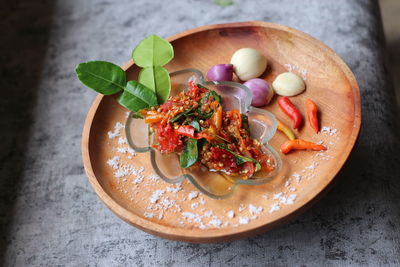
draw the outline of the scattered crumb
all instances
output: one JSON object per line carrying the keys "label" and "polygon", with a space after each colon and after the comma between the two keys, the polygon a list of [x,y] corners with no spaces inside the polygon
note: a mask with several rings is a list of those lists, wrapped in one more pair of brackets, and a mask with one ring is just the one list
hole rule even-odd
{"label": "scattered crumb", "polygon": [[165,192],[165,190],[158,190],[154,191],[150,199],[151,204],[152,203],[156,203]]}
{"label": "scattered crumb", "polygon": [[301,71],[300,69],[300,74],[303,80],[306,81],[307,79],[307,77],[308,71],[303,69]]}
{"label": "scattered crumb", "polygon": [[164,215],[164,211],[161,211],[159,214],[158,218],[159,220],[163,219]]}
{"label": "scattered crumb", "polygon": [[144,212],[144,216],[147,218],[154,218],[155,214],[153,213],[148,212]]}
{"label": "scattered crumb", "polygon": [[246,208],[247,207],[243,204],[240,204],[239,207],[239,212],[241,212],[245,210]]}
{"label": "scattered crumb", "polygon": [[127,153],[128,149],[127,147],[117,147],[116,149],[118,153],[123,153],[123,154]]}
{"label": "scattered crumb", "polygon": [[293,173],[292,176],[297,180],[295,181],[300,182],[302,177],[302,176],[297,173]]}
{"label": "scattered crumb", "polygon": [[166,197],[160,201],[161,208],[165,210],[166,209],[168,209],[174,206],[176,202],[175,200],[171,200],[167,197]]}
{"label": "scattered crumb", "polygon": [[160,177],[156,174],[151,174],[146,177],[151,181],[156,182],[154,181],[159,181]]}
{"label": "scattered crumb", "polygon": [[119,165],[120,157],[118,156],[114,156],[114,157],[108,160],[107,163],[110,166],[114,169],[118,169]]}
{"label": "scattered crumb", "polygon": [[131,182],[134,184],[138,184],[143,182],[144,181],[144,177],[140,176],[138,177]]}
{"label": "scattered crumb", "polygon": [[263,210],[263,208],[261,207],[257,207],[251,204],[249,206],[249,211],[252,215],[256,214],[260,214]]}
{"label": "scattered crumb", "polygon": [[118,144],[126,144],[127,143],[127,139],[122,137],[119,137],[118,142]]}
{"label": "scattered crumb", "polygon": [[227,212],[228,219],[229,218],[231,219],[234,218],[235,214],[233,210],[231,210]]}
{"label": "scattered crumb", "polygon": [[307,80],[307,77],[308,71],[304,69],[300,69],[295,65],[288,63],[286,64],[284,64],[284,66],[287,70],[287,71],[291,72],[298,71],[302,79],[305,81]]}
{"label": "scattered crumb", "polygon": [[198,215],[191,212],[183,212],[182,215],[187,218],[191,219],[195,219]]}
{"label": "scattered crumb", "polygon": [[213,214],[213,212],[214,211],[210,210],[204,213],[205,218],[206,217],[211,217]]}
{"label": "scattered crumb", "polygon": [[308,169],[314,171],[319,164],[316,162],[315,162],[309,166],[305,167],[305,169]]}
{"label": "scattered crumb", "polygon": [[166,187],[166,189],[167,191],[172,193],[176,193],[182,190],[181,183],[177,183],[176,185],[175,183],[175,187],[169,187],[171,186]]}
{"label": "scattered crumb", "polygon": [[144,167],[136,168],[132,165],[128,164],[123,164],[125,165],[118,166],[118,168],[114,175],[117,178],[121,178],[129,175],[133,175],[134,177],[138,177],[138,178],[142,176],[142,172],[144,171]]}
{"label": "scattered crumb", "polygon": [[114,127],[114,131],[109,131],[108,134],[109,139],[114,139],[116,137],[120,136],[121,128],[122,130],[125,126],[122,123],[118,122],[117,122]]}
{"label": "scattered crumb", "polygon": [[272,213],[281,209],[282,208],[278,205],[280,204],[274,204],[271,206],[271,210],[270,208],[269,213]]}
{"label": "scattered crumb", "polygon": [[217,219],[212,219],[214,220],[210,220],[208,224],[214,226],[214,227],[218,227],[218,228],[220,227],[222,223],[221,220]]}
{"label": "scattered crumb", "polygon": [[250,220],[248,217],[240,217],[239,220],[239,224],[248,224]]}
{"label": "scattered crumb", "polygon": [[188,198],[190,200],[197,198],[199,193],[197,192],[199,191],[193,191],[189,193]]}
{"label": "scattered crumb", "polygon": [[338,131],[337,130],[337,129],[330,127],[325,126],[321,128],[321,133],[325,133],[331,135],[329,136],[333,136],[336,135]]}
{"label": "scattered crumb", "polygon": [[297,196],[296,194],[293,194],[289,195],[289,196],[284,203],[284,204],[289,205],[295,204],[294,203],[295,199],[296,201]]}
{"label": "scattered crumb", "polygon": [[135,150],[130,147],[128,147],[127,150],[128,153],[134,156],[135,154],[136,156]]}
{"label": "scattered crumb", "polygon": [[200,203],[200,204],[204,205],[206,202],[202,196],[199,201]]}
{"label": "scattered crumb", "polygon": [[199,226],[200,227],[198,228],[203,230],[208,228],[203,224],[200,224]]}
{"label": "scattered crumb", "polygon": [[297,66],[287,63],[288,64],[284,64],[284,66],[287,70],[287,71],[291,72],[297,69]]}

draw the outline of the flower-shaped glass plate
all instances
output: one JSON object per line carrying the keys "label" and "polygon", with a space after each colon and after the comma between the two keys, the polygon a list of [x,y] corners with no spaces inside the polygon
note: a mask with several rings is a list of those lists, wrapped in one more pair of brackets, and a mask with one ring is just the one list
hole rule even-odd
{"label": "flower-shaped glass plate", "polygon": [[174,96],[183,90],[187,90],[189,81],[201,84],[209,89],[216,91],[223,99],[222,104],[224,111],[235,109],[248,116],[251,135],[252,138],[259,140],[262,144],[263,152],[271,157],[274,163],[274,170],[268,173],[262,172],[257,172],[249,179],[241,179],[228,176],[222,172],[211,171],[204,166],[197,168],[193,167],[185,169],[180,167],[178,155],[174,153],[170,154],[163,154],[151,147],[155,142],[154,134],[150,133],[148,125],[141,119],[137,119],[130,115],[127,120],[126,125],[126,135],[129,145],[137,152],[147,152],[151,153],[151,164],[155,172],[165,181],[171,183],[178,183],[187,179],[202,192],[210,197],[219,199],[228,197],[234,193],[235,189],[241,184],[254,185],[264,184],[270,181],[279,174],[282,167],[282,162],[280,157],[272,147],[268,145],[268,141],[273,137],[276,131],[277,125],[276,119],[270,112],[250,106],[252,95],[251,91],[244,85],[234,82],[205,82],[202,73],[195,69],[185,69],[171,74],[171,96]]}

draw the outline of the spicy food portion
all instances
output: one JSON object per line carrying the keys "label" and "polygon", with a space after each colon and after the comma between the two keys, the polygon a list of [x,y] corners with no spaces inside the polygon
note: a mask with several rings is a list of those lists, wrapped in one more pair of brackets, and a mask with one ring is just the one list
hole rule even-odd
{"label": "spicy food portion", "polygon": [[145,122],[150,125],[150,130],[154,132],[158,144],[152,145],[162,153],[178,153],[180,157],[180,164],[182,168],[204,165],[211,171],[221,171],[230,176],[237,176],[243,179],[247,179],[253,176],[255,172],[261,171],[267,173],[274,170],[275,163],[273,159],[262,151],[262,144],[257,140],[251,138],[247,115],[242,114],[237,110],[223,111],[222,104],[222,98],[214,91],[197,84],[190,82],[187,92],[182,91],[178,95],[171,97],[162,105],[139,111],[141,115],[145,118]]}

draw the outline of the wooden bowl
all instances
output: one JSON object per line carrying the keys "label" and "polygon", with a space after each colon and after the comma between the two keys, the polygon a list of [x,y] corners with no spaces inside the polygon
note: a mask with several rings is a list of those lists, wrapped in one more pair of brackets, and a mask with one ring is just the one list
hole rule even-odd
{"label": "wooden bowl", "polygon": [[[149,233],[168,239],[201,243],[228,241],[254,235],[268,230],[284,222],[303,211],[330,185],[350,154],[359,133],[361,118],[360,95],[358,86],[353,74],[343,61],[329,48],[319,41],[306,34],[291,28],[270,23],[256,21],[205,26],[183,32],[168,38],[174,47],[175,55],[173,61],[166,66],[170,72],[187,68],[197,68],[205,73],[213,64],[228,63],[234,51],[243,47],[250,47],[258,49],[267,57],[269,66],[262,77],[271,83],[279,73],[290,70],[302,76],[307,86],[305,93],[290,99],[299,108],[304,117],[304,126],[295,134],[300,138],[316,142],[323,142],[328,148],[327,152],[296,151],[290,154],[282,156],[285,174],[268,184],[255,186],[241,186],[230,199],[217,200],[195,193],[195,188],[189,183],[184,183],[180,186],[168,184],[153,177],[147,153],[134,155],[127,150],[127,145],[124,141],[124,132],[117,122],[125,123],[127,110],[117,104],[113,96],[97,96],[87,116],[83,132],[82,147],[84,166],[89,180],[97,194],[110,209],[125,221]],[[305,102],[305,98],[312,98],[319,108],[322,131],[316,135],[307,122]],[[292,125],[290,120],[279,108],[274,97],[271,105],[265,107],[287,125]],[[131,60],[124,66],[130,79],[136,79],[138,69]],[[269,143],[277,149],[287,138],[279,131]]]}

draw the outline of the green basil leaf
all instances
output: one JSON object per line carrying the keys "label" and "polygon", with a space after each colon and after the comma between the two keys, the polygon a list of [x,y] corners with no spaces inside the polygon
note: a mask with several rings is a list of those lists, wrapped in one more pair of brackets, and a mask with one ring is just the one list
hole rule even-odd
{"label": "green basil leaf", "polygon": [[160,104],[164,103],[168,98],[170,93],[171,87],[170,77],[168,71],[164,68],[160,66],[156,66],[154,67],[148,67],[141,70],[139,74],[138,81],[144,85],[151,89],[155,92],[157,96],[158,102]]}
{"label": "green basil leaf", "polygon": [[199,109],[196,110],[196,113],[199,115],[197,116],[200,120],[201,119],[205,120],[211,118],[213,114],[213,112],[209,112],[209,113],[201,111],[200,107]]}
{"label": "green basil leaf", "polygon": [[196,119],[192,121],[189,125],[193,127],[194,128],[199,132],[201,131],[201,127],[198,121]]}
{"label": "green basil leaf", "polygon": [[136,112],[142,109],[151,107],[157,105],[157,99],[155,93],[150,89],[141,84],[136,81],[129,81],[126,86],[124,91],[121,95],[118,100],[119,104],[120,104],[130,110]]}
{"label": "green basil leaf", "polygon": [[200,104],[202,104],[207,101],[209,97],[212,96],[213,96],[214,100],[220,103],[221,103],[221,99],[222,99],[220,95],[214,91],[212,90],[210,90],[204,95],[205,96],[201,99]]}
{"label": "green basil leaf", "polygon": [[173,48],[171,44],[166,40],[155,35],[150,35],[140,42],[132,52],[132,57],[136,65],[137,65],[143,68],[148,67],[158,66],[162,66],[166,64],[173,58],[174,54]]}
{"label": "green basil leaf", "polygon": [[234,152],[231,150],[227,148],[225,144],[217,144],[216,146],[229,152],[233,155],[235,156],[235,160],[237,165],[240,165],[246,162],[253,162],[256,166],[256,171],[260,170],[261,168],[261,166],[258,161],[252,158],[243,156]]}
{"label": "green basil leaf", "polygon": [[168,121],[172,123],[176,122],[182,118],[185,117],[191,113],[192,109],[188,109],[190,110],[187,110],[177,115],[173,118]]}
{"label": "green basil leaf", "polygon": [[181,113],[177,115],[173,118],[168,121],[172,123],[179,121],[177,120],[179,120],[184,117],[184,113]]}
{"label": "green basil leaf", "polygon": [[247,131],[248,135],[250,133],[250,129],[249,125],[248,116],[244,114],[241,114],[242,120],[242,128]]}
{"label": "green basil leaf", "polygon": [[236,164],[239,165],[240,165],[246,162],[254,162],[254,159],[246,157],[243,156],[235,153],[230,152],[235,156]]}
{"label": "green basil leaf", "polygon": [[189,138],[187,141],[183,150],[183,152],[180,157],[180,166],[183,168],[187,168],[193,165],[197,162],[198,158],[198,151],[197,140],[195,139]]}
{"label": "green basil leaf", "polygon": [[89,61],[91,62],[81,63],[76,67],[75,71],[77,75],[79,80],[86,86],[94,90],[99,93],[106,95],[110,95],[115,94],[123,90],[126,83],[126,75],[125,71],[118,66],[112,63],[103,61]]}

